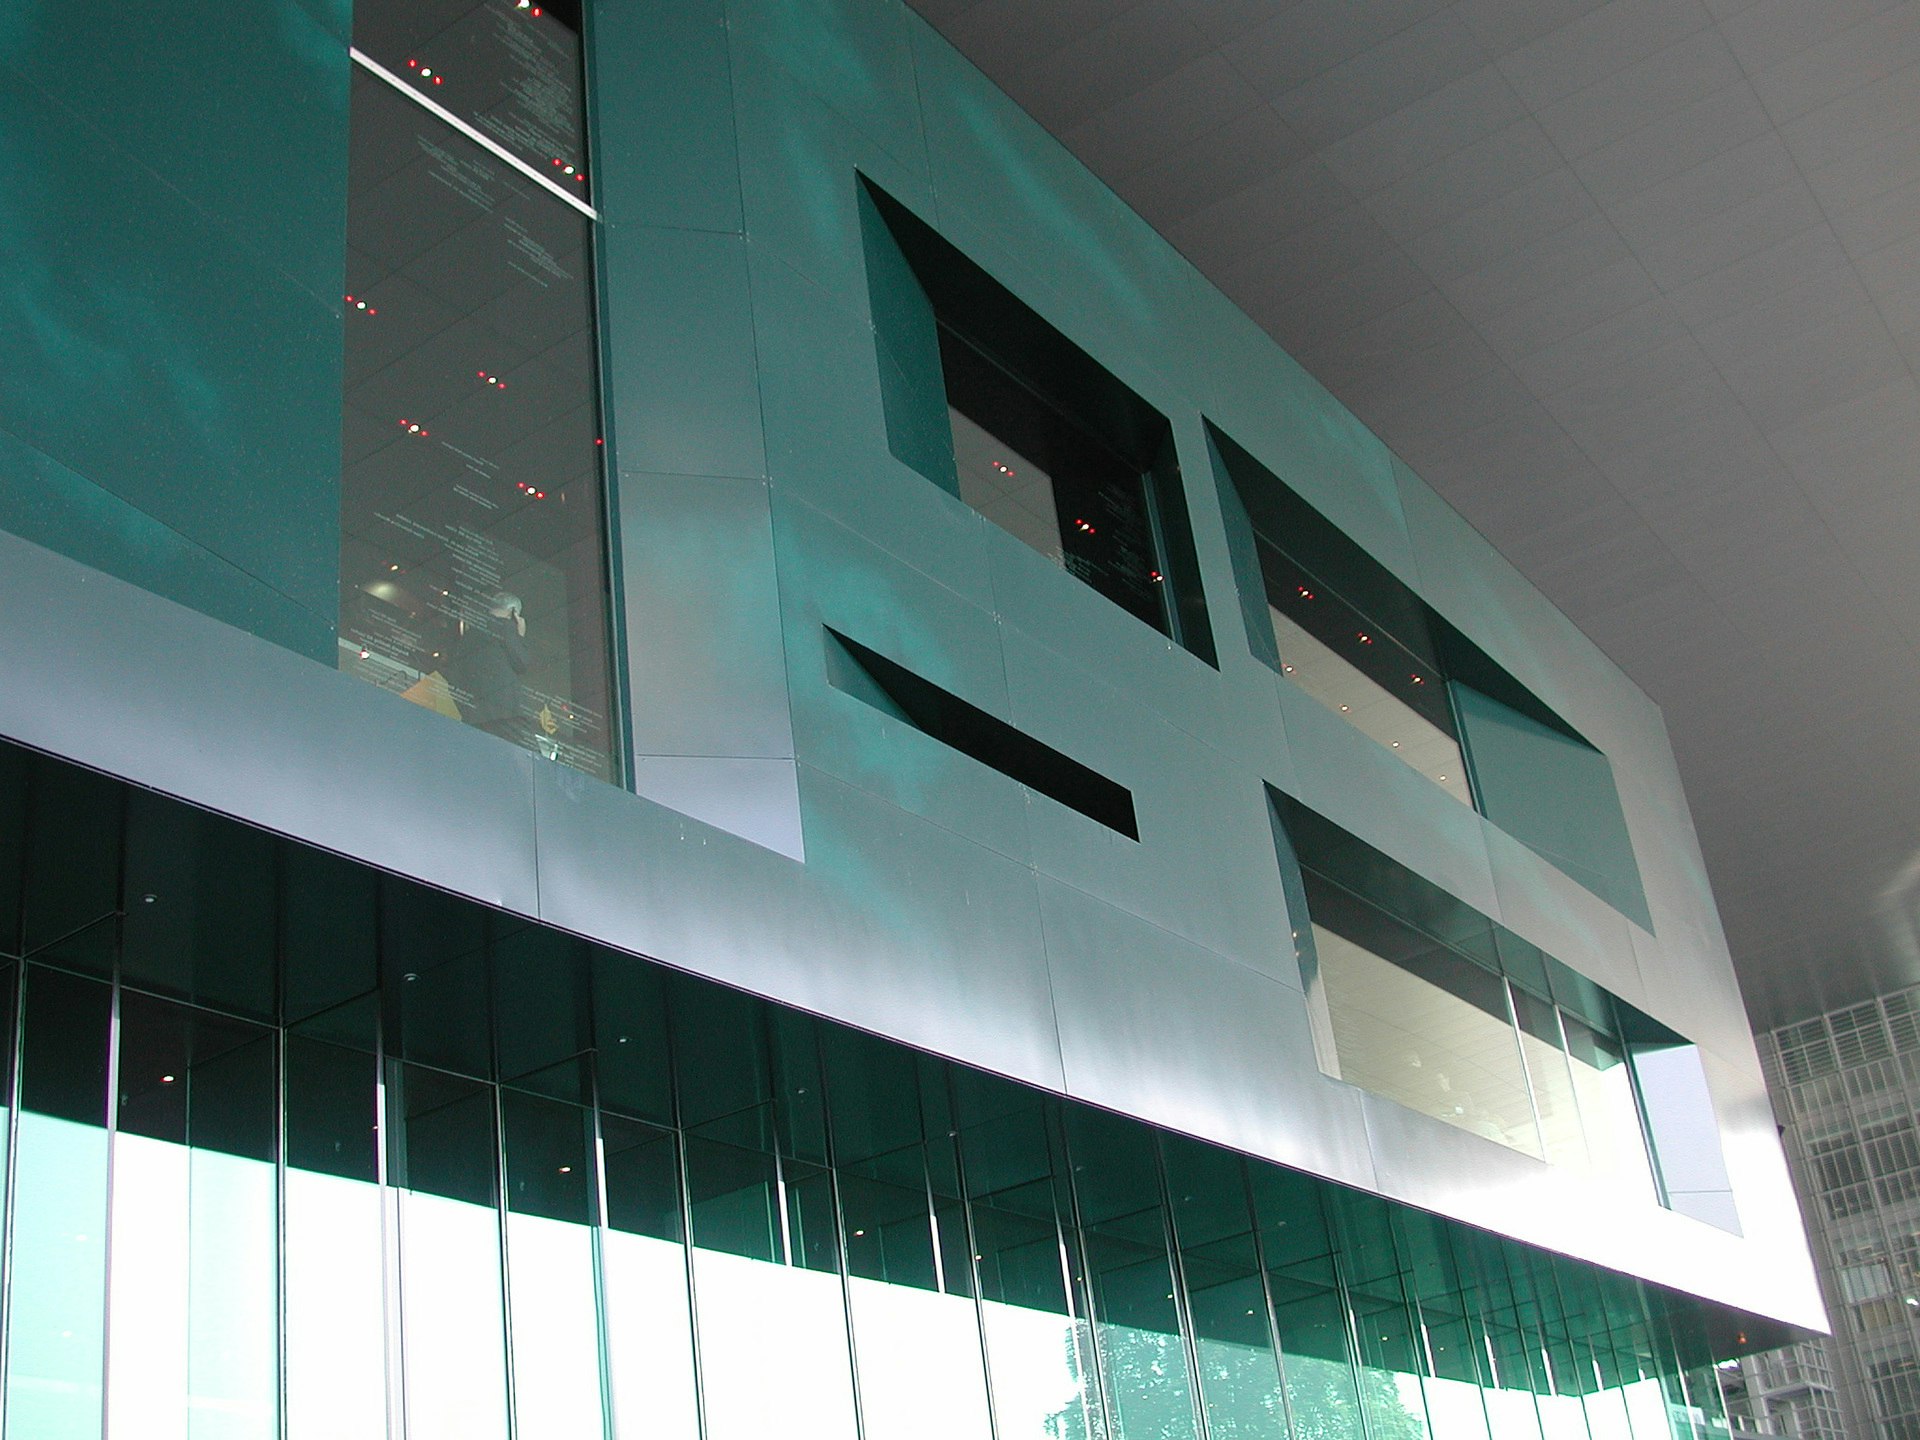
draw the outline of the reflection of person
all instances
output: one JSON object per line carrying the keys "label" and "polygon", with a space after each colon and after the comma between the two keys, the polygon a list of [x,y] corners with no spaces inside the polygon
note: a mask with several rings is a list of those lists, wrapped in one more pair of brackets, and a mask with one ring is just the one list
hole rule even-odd
{"label": "reflection of person", "polygon": [[529,659],[525,641],[526,623],[520,598],[504,590],[492,597],[483,620],[460,622],[460,633],[443,670],[454,690],[464,722],[525,746],[529,739],[522,713],[522,689],[519,677],[528,669]]}

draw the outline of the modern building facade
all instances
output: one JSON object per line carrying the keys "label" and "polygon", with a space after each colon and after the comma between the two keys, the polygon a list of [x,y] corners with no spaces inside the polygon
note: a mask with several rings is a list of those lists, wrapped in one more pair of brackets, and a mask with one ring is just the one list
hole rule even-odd
{"label": "modern building facade", "polygon": [[[1920,1192],[1920,1150],[1912,1138],[1920,1104],[1920,993],[1910,988],[1770,1031],[1760,1037],[1760,1048],[1834,1329],[1832,1338],[1800,1347],[1795,1359],[1760,1357],[1744,1363],[1749,1387],[1766,1402],[1759,1413],[1816,1409],[1832,1416],[1838,1433],[1898,1437],[1920,1433]],[[1770,1433],[1802,1433],[1777,1425]]]}
{"label": "modern building facade", "polygon": [[1800,1337],[1824,1318],[1751,1040],[1657,709],[1397,459],[920,21],[894,3],[282,3],[226,11],[24,11],[0,28],[11,285],[0,302],[0,948],[10,958],[3,1364],[6,1435],[700,1436],[1307,1437],[1649,1437],[1724,1429],[1715,1363]]}

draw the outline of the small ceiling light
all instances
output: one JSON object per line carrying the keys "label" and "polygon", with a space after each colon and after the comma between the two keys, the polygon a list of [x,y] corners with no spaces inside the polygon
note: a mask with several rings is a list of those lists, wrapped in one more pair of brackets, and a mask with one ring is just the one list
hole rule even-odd
{"label": "small ceiling light", "polygon": [[1339,712],[1346,713],[1350,711],[1350,706],[1346,704],[1339,705]]}
{"label": "small ceiling light", "polygon": [[1358,632],[1358,639],[1360,643],[1369,645],[1373,643],[1372,637],[1367,632]]}
{"label": "small ceiling light", "polygon": [[172,1074],[163,1074],[160,1078],[160,1083],[165,1084],[171,1084],[175,1082],[175,1076]]}
{"label": "small ceiling light", "polygon": [[1397,741],[1390,742],[1392,748],[1400,748],[1401,742]]}
{"label": "small ceiling light", "polygon": [[570,1174],[572,1167],[569,1165],[562,1165],[558,1167],[558,1173],[563,1174]]}

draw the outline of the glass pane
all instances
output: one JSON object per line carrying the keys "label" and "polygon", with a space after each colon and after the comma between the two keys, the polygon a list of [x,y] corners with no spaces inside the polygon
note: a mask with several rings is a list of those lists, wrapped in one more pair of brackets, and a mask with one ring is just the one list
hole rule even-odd
{"label": "glass pane", "polygon": [[1207,1433],[1214,1440],[1249,1440],[1286,1435],[1287,1423],[1245,1173],[1237,1156],[1183,1140],[1163,1137],[1162,1151],[1192,1326]]}
{"label": "glass pane", "polygon": [[599,777],[612,773],[603,521],[590,271],[590,221],[375,78],[357,68],[353,77],[339,662],[343,669],[407,699]]}
{"label": "glass pane", "polygon": [[419,1067],[393,1065],[388,1099],[404,1116],[398,1154],[400,1277],[407,1430],[410,1440],[504,1440],[507,1431],[505,1347],[493,1092],[485,1085]]}
{"label": "glass pane", "polygon": [[1262,545],[1262,562],[1270,601],[1269,610],[1284,674],[1319,702],[1465,805],[1473,804],[1443,676],[1277,550]]}
{"label": "glass pane", "polygon": [[109,1432],[133,1430],[156,1438],[277,1436],[276,1099],[272,1044],[265,1030],[136,993],[124,993],[121,1001],[118,1128],[112,1147],[111,1260],[108,1291],[109,1382],[107,1408]]}
{"label": "glass pane", "polygon": [[585,199],[587,191],[579,0],[444,0],[432,5],[361,0],[354,7],[353,44],[424,96],[452,113]]}
{"label": "glass pane", "polygon": [[1564,1049],[1555,1006],[1514,984],[1510,990],[1528,1077],[1531,1084],[1546,1159],[1551,1163],[1581,1166],[1588,1164],[1588,1154],[1570,1064]]}
{"label": "glass pane", "polygon": [[1170,1259],[1158,1161],[1151,1132],[1115,1117],[1075,1109],[1068,1115],[1068,1141],[1101,1374],[1115,1440],[1166,1440],[1196,1434],[1192,1387]]}
{"label": "glass pane", "polygon": [[926,1186],[914,1189],[843,1173],[840,1185],[850,1267],[849,1297],[861,1390],[860,1399],[865,1440],[910,1440],[922,1436],[985,1440],[991,1434],[980,1328],[966,1272],[948,1278],[946,1260],[953,1247],[941,1244],[941,1223],[964,1232],[965,1216],[954,1208],[939,1216]]}
{"label": "glass pane", "polygon": [[[1438,1119],[1539,1158],[1541,1151],[1514,1029],[1505,1016],[1500,979],[1458,958],[1427,967],[1432,979],[1420,976],[1316,922],[1311,929],[1339,1067],[1337,1077]],[[1422,947],[1429,959],[1442,960],[1437,946]]]}
{"label": "glass pane", "polygon": [[1562,1018],[1576,1097],[1579,1105],[1587,1145],[1595,1170],[1617,1177],[1632,1193],[1654,1202],[1657,1193],[1625,1052],[1620,1042],[1562,1010]]}
{"label": "glass pane", "polygon": [[383,1291],[382,1197],[378,1184],[377,1066],[374,1055],[290,1034],[285,1042],[287,1165],[285,1177],[286,1397],[288,1440],[327,1440],[346,1435],[378,1435],[386,1431],[386,1318]]}
{"label": "glass pane", "polygon": [[853,1440],[857,1432],[844,1304],[832,1231],[831,1197],[824,1172],[767,1154],[689,1137],[686,1143],[694,1239],[693,1273],[708,1440],[763,1440],[768,1434],[796,1434],[804,1440]]}
{"label": "glass pane", "polygon": [[603,1117],[608,1225],[602,1236],[608,1359],[616,1434],[624,1440],[697,1440],[699,1435],[677,1153],[669,1133],[614,1117]]}
{"label": "glass pane", "polygon": [[593,1238],[594,1182],[589,1114],[581,1107],[504,1089],[500,1096],[505,1137],[508,1208],[506,1220],[516,1436],[523,1440],[571,1440],[603,1433]]}
{"label": "glass pane", "polygon": [[1281,1342],[1287,1404],[1295,1434],[1305,1440],[1365,1440],[1358,1389],[1350,1356],[1345,1313],[1334,1290],[1292,1278],[1285,1272],[1270,1274],[1277,1331]]}
{"label": "glass pane", "polygon": [[940,329],[940,355],[954,427],[955,456],[962,500],[1133,615],[1165,634],[1170,631],[1144,466],[1125,457],[1022,384],[943,324]]}
{"label": "glass pane", "polygon": [[6,1431],[15,1436],[82,1437],[101,1433],[105,1313],[108,1146],[106,1129],[109,992],[105,985],[34,967],[29,969],[14,1208]]}
{"label": "glass pane", "polygon": [[1092,1337],[1064,1182],[1064,1158],[1059,1146],[1052,1106],[1020,1088],[957,1069],[953,1073],[961,1154],[969,1200],[984,1327],[992,1381],[992,1402],[998,1440],[1101,1440],[1107,1433],[1095,1378]]}
{"label": "glass pane", "polygon": [[998,526],[1064,569],[1066,565],[1052,478],[1040,466],[991,434],[959,411],[949,406],[960,498]]}

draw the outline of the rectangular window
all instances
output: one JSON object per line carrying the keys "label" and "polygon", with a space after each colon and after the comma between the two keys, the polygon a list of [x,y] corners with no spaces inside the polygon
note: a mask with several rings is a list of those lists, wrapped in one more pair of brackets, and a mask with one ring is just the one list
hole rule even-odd
{"label": "rectangular window", "polygon": [[910,211],[863,179],[859,198],[889,448],[895,456],[1115,604],[1211,664],[1215,659],[1168,420],[1126,385]]}
{"label": "rectangular window", "polygon": [[1209,424],[1208,436],[1249,643],[1258,656],[1327,709],[1456,800],[1473,807],[1601,899],[1648,928],[1652,926],[1612,772],[1606,757],[1529,689],[1247,451]]}
{"label": "rectangular window", "polygon": [[1290,798],[1269,791],[1294,936],[1319,1064],[1323,1072],[1442,1121],[1546,1161],[1608,1177],[1627,1192],[1739,1233],[1713,1109],[1697,1047],[1427,880]]}
{"label": "rectangular window", "polygon": [[340,663],[345,670],[420,705],[596,776],[613,773],[606,547],[582,104],[578,10],[465,3],[431,12],[390,4],[356,6],[349,179]]}

